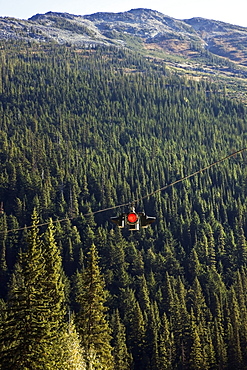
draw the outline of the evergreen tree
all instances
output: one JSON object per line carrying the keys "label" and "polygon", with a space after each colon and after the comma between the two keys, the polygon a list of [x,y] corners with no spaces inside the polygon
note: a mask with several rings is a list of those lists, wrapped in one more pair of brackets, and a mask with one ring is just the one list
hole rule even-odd
{"label": "evergreen tree", "polygon": [[114,365],[114,369],[117,370],[129,370],[131,367],[131,357],[129,353],[126,345],[126,341],[125,328],[121,321],[118,309],[113,313],[111,322],[112,332],[113,341],[112,342],[113,349]]}
{"label": "evergreen tree", "polygon": [[79,306],[79,311],[76,319],[77,329],[80,336],[81,344],[85,351],[86,367],[88,369],[105,369],[109,370],[113,368],[113,363],[112,348],[110,343],[111,339],[110,330],[106,318],[105,295],[103,279],[99,269],[98,254],[95,245],[92,244],[88,254],[88,259],[86,268],[81,273],[77,288],[77,295],[76,299]]}
{"label": "evergreen tree", "polygon": [[163,300],[162,305],[163,305],[165,312],[169,318],[173,311],[174,305],[174,292],[173,290],[171,278],[167,272],[164,278],[164,283]]}
{"label": "evergreen tree", "polygon": [[149,311],[147,313],[147,320],[145,337],[146,343],[146,352],[149,358],[147,359],[149,360],[146,365],[147,370],[148,369],[159,370],[160,368],[160,347],[159,349],[160,343],[160,332],[161,322],[158,307],[155,301],[150,307]]}
{"label": "evergreen tree", "polygon": [[159,343],[159,366],[160,370],[173,370],[175,365],[175,350],[174,337],[169,324],[166,314],[164,314],[161,320],[160,336]]}
{"label": "evergreen tree", "polygon": [[197,253],[195,249],[193,248],[191,252],[190,257],[188,263],[188,277],[189,281],[193,281],[197,276],[197,279],[200,273],[201,267],[202,267],[199,261]]}
{"label": "evergreen tree", "polygon": [[239,370],[243,367],[242,356],[242,352],[240,338],[240,312],[239,307],[233,287],[230,291],[229,296],[230,321],[229,321],[227,330],[228,342],[228,362],[231,367]]}
{"label": "evergreen tree", "polygon": [[73,316],[70,315],[70,319],[64,334],[61,339],[61,343],[63,350],[63,354],[62,358],[63,362],[63,370],[86,370],[86,364],[84,358],[84,352],[80,344],[80,339],[75,326]]}
{"label": "evergreen tree", "polygon": [[138,294],[138,301],[143,312],[145,312],[148,314],[150,310],[151,304],[150,305],[149,293],[146,280],[144,275],[141,275],[138,279],[138,287],[139,285]]}
{"label": "evergreen tree", "polygon": [[0,215],[0,286],[2,287],[0,291],[2,298],[6,297],[7,290],[6,290],[8,278],[8,270],[7,261],[6,248],[7,228],[6,215]]}
{"label": "evergreen tree", "polygon": [[65,289],[64,274],[62,266],[62,260],[59,248],[55,240],[55,231],[51,218],[50,220],[47,229],[44,235],[43,252],[45,275],[45,279],[42,286],[46,300],[46,306],[49,310],[52,315],[50,319],[50,324],[54,326],[49,329],[55,333],[62,329],[63,324],[65,315]]}
{"label": "evergreen tree", "polygon": [[240,221],[237,225],[236,229],[237,237],[236,239],[237,241],[238,257],[238,262],[239,266],[241,266],[246,265],[247,261],[247,243],[243,228],[240,224]]}
{"label": "evergreen tree", "polygon": [[192,370],[203,370],[208,368],[206,364],[205,359],[203,354],[203,350],[200,337],[199,335],[199,331],[197,327],[195,317],[192,309],[190,318],[191,320],[191,344],[190,351],[189,368]]}
{"label": "evergreen tree", "polygon": [[222,331],[221,325],[217,322],[217,319],[216,320],[215,318],[214,323],[213,344],[215,349],[215,353],[216,363],[219,368],[220,369],[224,369],[226,368],[227,360],[227,350],[226,345]]}
{"label": "evergreen tree", "polygon": [[0,361],[2,368],[9,369],[19,369],[32,368],[39,369],[62,368],[61,355],[62,351],[59,342],[59,336],[63,334],[56,331],[61,327],[62,314],[58,314],[59,310],[63,311],[61,304],[62,303],[55,298],[56,311],[53,316],[54,304],[51,304],[54,292],[53,285],[47,272],[45,264],[45,258],[42,251],[43,247],[42,241],[39,235],[37,225],[39,221],[35,210],[32,219],[32,227],[28,233],[27,246],[26,251],[20,253],[19,262],[16,266],[13,276],[7,304],[7,318],[4,323],[1,335],[1,342],[3,346],[0,357]]}
{"label": "evergreen tree", "polygon": [[142,369],[144,370],[147,364],[148,358],[145,349],[145,322],[142,311],[141,311],[139,303],[136,300],[136,304],[133,308],[133,316],[132,316],[130,332],[128,338],[129,343],[134,363],[134,370]]}

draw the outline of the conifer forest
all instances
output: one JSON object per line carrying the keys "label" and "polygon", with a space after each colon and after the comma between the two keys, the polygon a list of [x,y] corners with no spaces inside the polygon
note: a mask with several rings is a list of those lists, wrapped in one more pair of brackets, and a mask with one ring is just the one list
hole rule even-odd
{"label": "conifer forest", "polygon": [[[229,96],[226,86],[219,81],[178,75],[161,62],[153,61],[128,50],[106,47],[78,49],[64,45],[1,41],[0,50],[0,370],[247,370],[247,152],[243,151],[202,172],[159,191],[163,187],[191,174],[247,146],[247,108],[241,101]],[[109,219],[126,211],[128,204],[136,200],[136,210],[157,218],[148,228],[135,231],[117,228]]]}

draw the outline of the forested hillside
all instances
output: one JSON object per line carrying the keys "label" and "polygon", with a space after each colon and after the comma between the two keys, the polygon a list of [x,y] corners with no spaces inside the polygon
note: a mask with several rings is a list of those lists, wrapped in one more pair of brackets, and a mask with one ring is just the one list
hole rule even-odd
{"label": "forested hillside", "polygon": [[[108,370],[247,369],[247,180],[247,153],[243,152],[165,190],[147,195],[246,146],[246,108],[241,102],[227,97],[225,86],[181,77],[170,73],[164,63],[154,64],[129,51],[113,48],[75,49],[69,46],[45,45],[4,42],[0,45],[0,254],[0,369],[103,369]],[[146,229],[134,232],[119,229],[110,223],[109,218],[127,210],[123,207],[97,213],[102,210],[137,200],[136,209],[157,217],[156,222]]]}

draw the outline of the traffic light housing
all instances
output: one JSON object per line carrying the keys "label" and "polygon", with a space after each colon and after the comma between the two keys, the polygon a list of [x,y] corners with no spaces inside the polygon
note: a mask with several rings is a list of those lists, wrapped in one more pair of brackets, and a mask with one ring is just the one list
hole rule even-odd
{"label": "traffic light housing", "polygon": [[147,228],[151,223],[155,222],[156,218],[157,217],[148,216],[143,213],[141,215],[141,227],[143,228]]}
{"label": "traffic light housing", "polygon": [[130,212],[122,213],[122,214],[116,217],[111,217],[111,221],[117,225],[120,228],[128,227],[130,229],[128,230],[137,231],[141,229],[139,228],[147,228],[151,223],[155,222],[156,218],[156,217],[147,216],[144,212],[139,213],[135,212],[135,210],[133,206]]}
{"label": "traffic light housing", "polygon": [[120,214],[122,215],[115,217],[111,217],[111,222],[115,223],[119,228],[124,228],[125,226],[125,221],[124,214]]}

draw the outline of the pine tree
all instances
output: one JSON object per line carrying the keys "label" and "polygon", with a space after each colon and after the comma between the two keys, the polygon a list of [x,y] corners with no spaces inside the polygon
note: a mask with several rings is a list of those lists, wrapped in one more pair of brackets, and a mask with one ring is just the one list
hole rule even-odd
{"label": "pine tree", "polygon": [[128,339],[134,363],[134,369],[136,370],[145,368],[147,361],[147,356],[145,352],[145,321],[139,304],[136,300],[136,304],[133,308],[133,313],[131,322],[131,326],[129,328],[129,334]]}
{"label": "pine tree", "polygon": [[216,255],[215,246],[214,237],[211,225],[210,224],[206,224],[206,234],[208,242],[208,262],[211,269],[216,270]]}
{"label": "pine tree", "polygon": [[220,370],[221,369],[225,369],[227,362],[227,355],[226,344],[222,333],[221,322],[219,326],[219,324],[217,321],[217,319],[215,319],[214,322],[214,326],[213,338],[213,342],[215,350],[215,356],[216,362]]}
{"label": "pine tree", "polygon": [[82,346],[81,348],[80,339],[75,327],[74,320],[72,315],[70,315],[69,323],[67,324],[67,328],[64,333],[61,339],[61,345],[63,349],[63,358],[62,356],[63,364],[63,370],[86,370],[86,364],[84,358],[84,352]]}
{"label": "pine tree", "polygon": [[246,265],[247,261],[247,243],[243,228],[239,222],[236,227],[237,242],[238,256],[238,262],[239,266],[241,266]]}
{"label": "pine tree", "polygon": [[131,366],[131,357],[129,353],[126,345],[126,341],[125,328],[121,321],[120,315],[118,310],[117,310],[113,312],[111,323],[113,340],[112,343],[113,347],[114,365],[114,370],[129,370]]}
{"label": "pine tree", "polygon": [[7,319],[4,324],[1,341],[2,339],[6,347],[2,353],[0,362],[3,368],[10,369],[28,368],[47,369],[51,364],[49,360],[46,363],[45,358],[49,351],[49,322],[43,319],[46,314],[42,283],[45,275],[44,260],[42,253],[41,241],[38,232],[37,224],[38,220],[36,212],[33,215],[32,227],[28,235],[27,248],[25,252],[20,254],[19,262],[16,266],[12,281],[7,304]]}
{"label": "pine tree", "polygon": [[168,317],[170,317],[171,313],[173,312],[174,302],[174,292],[173,290],[171,278],[167,272],[164,278],[164,282],[163,295],[163,300],[162,305],[164,308],[164,310]]}
{"label": "pine tree", "polygon": [[33,222],[33,227],[29,233],[27,252],[20,255],[20,263],[16,265],[15,272],[12,278],[12,282],[10,292],[8,299],[8,316],[3,329],[3,337],[6,347],[6,351],[1,354],[1,361],[2,367],[7,369],[30,368],[36,366],[38,370],[42,365],[39,360],[46,351],[46,345],[44,336],[45,330],[45,323],[41,321],[41,316],[38,311],[42,305],[42,288],[41,284],[44,274],[44,261],[41,250],[41,242],[38,233],[37,226],[37,215],[34,213]]}
{"label": "pine tree", "polygon": [[8,274],[7,257],[6,253],[6,249],[7,229],[7,224],[6,215],[0,215],[0,266],[0,296],[2,296],[2,298],[5,298],[7,291],[6,286],[7,288]]}
{"label": "pine tree", "polygon": [[217,227],[216,247],[217,254],[219,258],[224,258],[225,256],[225,254],[226,234],[222,225],[219,223]]}
{"label": "pine tree", "polygon": [[165,312],[161,320],[161,324],[159,340],[159,366],[160,370],[172,370],[174,369],[175,359],[175,352],[176,352],[173,333],[172,332],[166,315]]}
{"label": "pine tree", "polygon": [[45,276],[46,278],[43,287],[47,292],[46,296],[47,300],[46,304],[49,305],[50,310],[53,314],[53,323],[57,326],[56,329],[58,329],[64,319],[65,313],[65,291],[64,274],[62,266],[62,260],[59,248],[55,240],[55,231],[51,218],[49,221],[48,227],[44,235],[44,240],[43,255],[45,262]]}
{"label": "pine tree", "polygon": [[198,277],[200,273],[201,267],[196,250],[193,248],[190,254],[190,256],[188,264],[188,275],[189,281],[193,281],[196,277]]}
{"label": "pine tree", "polygon": [[229,295],[230,323],[229,321],[227,331],[228,341],[229,345],[228,346],[228,357],[229,365],[233,368],[238,370],[243,367],[242,356],[242,352],[240,340],[240,312],[234,289],[232,287],[229,293]]}
{"label": "pine tree", "polygon": [[139,288],[138,295],[138,301],[143,312],[144,312],[148,313],[150,309],[151,306],[149,297],[149,293],[146,280],[144,275],[141,275],[138,279],[138,284]]}
{"label": "pine tree", "polygon": [[113,368],[113,363],[112,348],[110,344],[111,339],[110,330],[106,318],[105,296],[103,278],[100,272],[98,260],[98,254],[95,246],[93,243],[88,254],[88,259],[86,268],[81,273],[77,288],[77,295],[76,299],[80,308],[76,319],[77,329],[81,340],[81,344],[85,351],[85,356],[87,369],[105,369],[109,370]]}
{"label": "pine tree", "polygon": [[19,224],[15,216],[10,215],[8,218],[8,229],[12,230],[14,229],[17,231],[12,231],[8,236],[6,242],[7,255],[6,257],[8,268],[12,270],[13,272],[14,265],[16,261],[20,247],[20,243],[19,245],[18,240],[19,231],[18,233]]}
{"label": "pine tree", "polygon": [[145,340],[145,346],[146,352],[149,358],[148,359],[149,361],[146,366],[146,369],[159,370],[160,368],[159,350],[160,342],[160,336],[159,338],[160,333],[161,321],[160,319],[158,307],[156,302],[152,303],[154,304],[151,304],[150,308],[147,313]]}
{"label": "pine tree", "polygon": [[238,301],[240,312],[240,341],[242,350],[243,358],[243,363],[247,363],[247,318],[246,297],[246,278],[245,269],[241,267],[241,272],[237,271],[237,277],[234,289],[236,293],[236,297]]}
{"label": "pine tree", "polygon": [[200,324],[200,330],[202,337],[203,354],[205,358],[205,365],[206,365],[208,369],[214,369],[216,366],[216,356],[215,349],[213,343],[213,339],[212,334],[210,328],[210,324],[205,330]]}
{"label": "pine tree", "polygon": [[64,322],[66,306],[66,298],[65,294],[66,290],[66,279],[63,271],[61,254],[58,246],[55,240],[55,230],[51,219],[50,218],[47,229],[44,235],[43,248],[43,255],[45,262],[45,277],[43,283],[43,292],[48,315],[47,318],[50,324],[50,336],[58,343],[57,350],[55,346],[54,349],[53,358],[57,357],[57,362],[59,363],[63,349],[59,343],[64,334],[66,337],[66,328]]}
{"label": "pine tree", "polygon": [[190,351],[189,368],[192,370],[203,370],[207,369],[204,356],[203,355],[203,350],[200,337],[199,335],[199,331],[195,321],[195,317],[192,309],[191,312],[191,346]]}
{"label": "pine tree", "polygon": [[[188,353],[189,351],[187,343],[188,329],[189,321],[188,323],[189,316],[185,304],[184,298],[181,293],[184,289],[180,290],[180,294],[174,293],[174,303],[172,312],[171,316],[172,330],[174,336],[174,340],[176,348],[177,362],[181,363],[181,366],[187,366],[188,360]],[[181,297],[181,302],[179,301]]]}
{"label": "pine tree", "polygon": [[[7,318],[4,323],[1,335],[1,340],[5,347],[0,356],[0,362],[5,369],[16,369],[33,368],[37,369],[63,368],[62,357],[62,350],[59,338],[63,335],[62,324],[64,313],[63,302],[64,304],[64,296],[63,285],[59,285],[61,274],[61,261],[57,253],[57,248],[51,235],[51,228],[49,228],[50,237],[46,245],[46,250],[43,254],[44,245],[40,237],[37,225],[39,221],[35,210],[32,217],[32,227],[28,233],[27,246],[26,251],[20,253],[19,261],[16,265],[12,280],[7,303]],[[51,264],[47,263],[47,258],[46,251],[49,256]]]}
{"label": "pine tree", "polygon": [[193,309],[194,314],[196,318],[197,322],[201,322],[204,326],[206,324],[206,320],[211,319],[211,314],[210,316],[209,310],[206,304],[205,298],[203,294],[202,288],[198,279],[199,278],[195,278],[190,289],[189,289],[187,297],[188,303]]}

